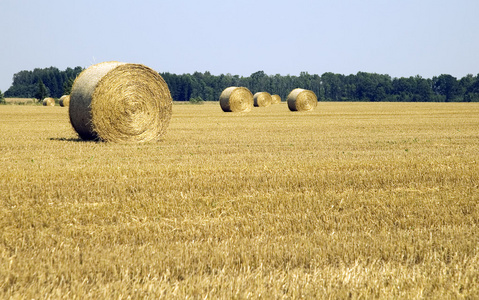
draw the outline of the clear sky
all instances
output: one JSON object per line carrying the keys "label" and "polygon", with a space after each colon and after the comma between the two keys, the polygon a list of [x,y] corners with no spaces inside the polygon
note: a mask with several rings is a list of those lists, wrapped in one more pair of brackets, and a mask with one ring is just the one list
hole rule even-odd
{"label": "clear sky", "polygon": [[458,78],[470,74],[477,75],[479,71],[479,0],[236,0],[56,0],[0,0],[0,89],[3,93],[11,86],[13,74],[20,71],[53,66],[63,70],[68,67],[87,67],[92,64],[112,60],[144,64],[160,72],[169,72],[178,74],[209,71],[215,75],[231,73],[244,76],[263,69],[266,74],[297,75],[302,71],[320,75],[325,72],[355,74],[359,71],[388,74],[394,77],[406,77],[418,75],[428,78],[443,74],[450,74]]}

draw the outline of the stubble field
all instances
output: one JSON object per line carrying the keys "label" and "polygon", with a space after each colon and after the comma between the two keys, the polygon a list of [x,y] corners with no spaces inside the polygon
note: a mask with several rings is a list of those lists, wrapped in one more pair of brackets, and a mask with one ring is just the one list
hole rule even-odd
{"label": "stubble field", "polygon": [[222,112],[217,102],[202,105],[174,105],[171,123],[162,142],[141,144],[115,144],[79,141],[69,122],[67,108],[34,106],[0,105],[0,298],[72,299],[179,298],[205,299],[284,298],[388,298],[392,299],[447,298],[477,298],[479,293],[479,104],[441,103],[320,103],[314,112],[292,114],[284,103],[242,114]]}

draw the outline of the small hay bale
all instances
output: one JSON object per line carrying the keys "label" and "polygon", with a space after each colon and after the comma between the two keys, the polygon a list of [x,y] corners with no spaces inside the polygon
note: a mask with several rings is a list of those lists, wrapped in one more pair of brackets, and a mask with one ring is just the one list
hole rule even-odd
{"label": "small hay bale", "polygon": [[281,97],[279,95],[276,94],[271,96],[272,98],[272,104],[277,104],[281,103]]}
{"label": "small hay bale", "polygon": [[316,95],[313,91],[298,88],[295,89],[288,95],[287,100],[288,106],[291,111],[310,111],[316,108],[318,103]]}
{"label": "small hay bale", "polygon": [[63,95],[59,100],[59,105],[62,107],[68,107],[70,102],[70,95]]}
{"label": "small hay bale", "polygon": [[43,106],[55,106],[55,99],[50,97],[46,97],[48,98],[44,98],[42,102]]}
{"label": "small hay bale", "polygon": [[157,72],[143,65],[118,62],[103,62],[89,67],[80,74],[74,82],[70,96],[69,116],[71,124],[80,137],[85,140],[99,140],[111,142],[143,142],[159,140],[166,130],[170,122],[172,111],[172,99],[167,84]]}
{"label": "small hay bale", "polygon": [[272,99],[271,95],[267,92],[258,92],[254,94],[254,106],[257,107],[267,107],[271,105],[272,103]]}
{"label": "small hay bale", "polygon": [[226,88],[221,94],[220,97],[220,106],[224,112],[247,112],[251,111],[254,103],[253,94],[247,88],[243,87],[233,87],[235,86]]}

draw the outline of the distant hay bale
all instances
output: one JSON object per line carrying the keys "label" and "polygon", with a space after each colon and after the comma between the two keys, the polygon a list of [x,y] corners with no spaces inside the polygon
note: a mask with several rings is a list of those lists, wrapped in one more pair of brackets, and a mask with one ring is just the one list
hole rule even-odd
{"label": "distant hay bale", "polygon": [[316,95],[313,91],[298,88],[295,89],[288,95],[287,100],[288,106],[291,111],[310,111],[316,108],[318,103]]}
{"label": "distant hay bale", "polygon": [[281,97],[279,95],[276,94],[271,96],[272,98],[272,104],[277,104],[281,103]]}
{"label": "distant hay bale", "polygon": [[254,102],[253,98],[253,94],[247,88],[243,87],[233,87],[235,86],[226,88],[221,94],[220,97],[220,106],[224,112],[248,112],[252,109]]}
{"label": "distant hay bale", "polygon": [[48,98],[44,98],[42,102],[43,106],[55,106],[55,99],[50,97],[46,97]]}
{"label": "distant hay bale", "polygon": [[159,140],[166,130],[170,122],[172,111],[172,99],[167,84],[157,72],[143,65],[118,62],[103,62],[89,67],[80,74],[74,82],[70,96],[69,116],[71,124],[80,137],[85,140],[99,140],[111,142],[143,142]]}
{"label": "distant hay bale", "polygon": [[68,107],[70,102],[70,95],[63,95],[59,100],[59,105],[62,107]]}
{"label": "distant hay bale", "polygon": [[272,99],[271,95],[267,92],[258,92],[254,94],[254,106],[257,107],[267,107],[271,105],[272,103]]}

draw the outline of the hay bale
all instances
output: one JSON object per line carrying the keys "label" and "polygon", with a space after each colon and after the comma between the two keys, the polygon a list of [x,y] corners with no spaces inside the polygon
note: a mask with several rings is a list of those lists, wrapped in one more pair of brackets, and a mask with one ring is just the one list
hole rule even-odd
{"label": "hay bale", "polygon": [[145,142],[160,139],[168,127],[172,112],[172,99],[167,84],[157,72],[143,65],[118,62],[105,62],[90,66],[79,75],[74,82],[70,96],[69,116],[72,126],[83,140],[100,140],[112,142]]}
{"label": "hay bale", "polygon": [[267,92],[258,92],[254,94],[254,106],[257,107],[266,107],[270,106],[272,102],[272,98],[270,94]]}
{"label": "hay bale", "polygon": [[316,108],[318,103],[316,95],[313,91],[298,88],[295,89],[288,95],[287,100],[288,106],[291,111],[310,111]]}
{"label": "hay bale", "polygon": [[281,97],[279,95],[276,94],[271,96],[272,98],[272,104],[277,104],[281,103]]}
{"label": "hay bale", "polygon": [[253,98],[253,94],[247,88],[243,87],[233,87],[235,86],[226,88],[221,94],[220,97],[220,106],[224,112],[248,112],[252,109],[254,102]]}
{"label": "hay bale", "polygon": [[42,102],[43,106],[55,106],[55,99],[50,97],[46,97],[48,98],[44,98]]}
{"label": "hay bale", "polygon": [[70,95],[63,95],[59,100],[59,105],[62,107],[68,107],[70,102]]}

